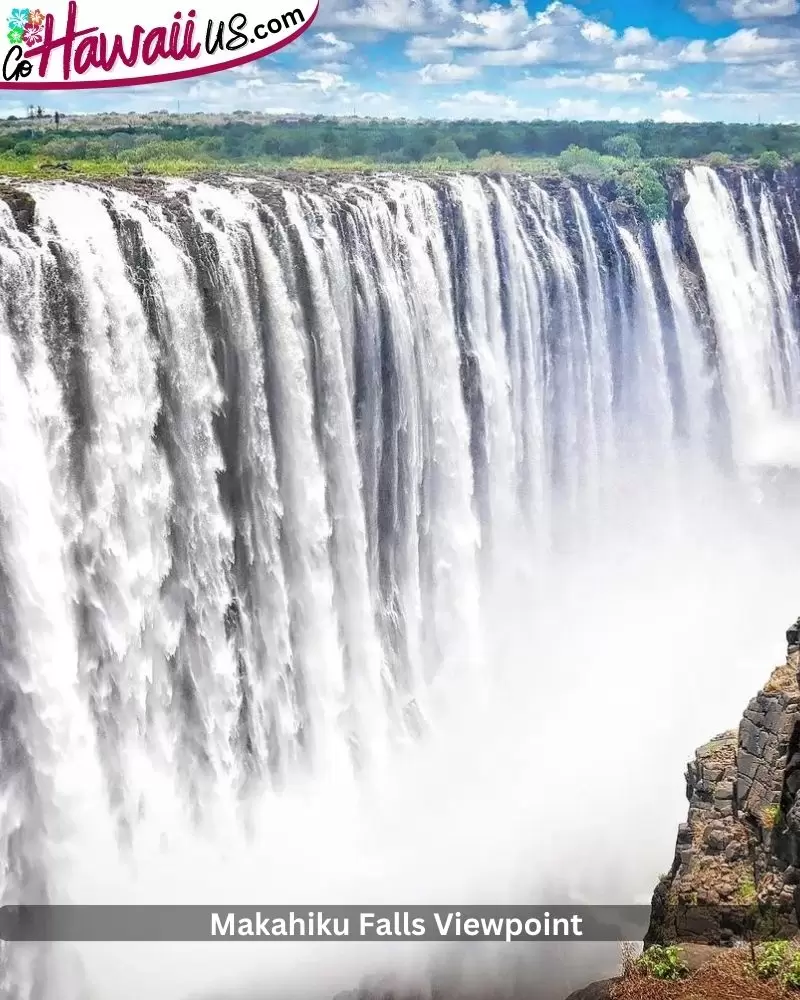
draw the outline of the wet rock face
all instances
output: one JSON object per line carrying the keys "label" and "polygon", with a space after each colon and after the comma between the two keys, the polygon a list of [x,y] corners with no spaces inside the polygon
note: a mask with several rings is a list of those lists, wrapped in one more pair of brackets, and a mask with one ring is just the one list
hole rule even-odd
{"label": "wet rock face", "polygon": [[7,203],[16,223],[18,228],[29,236],[33,234],[36,207],[34,198],[25,192],[7,185],[0,183],[0,198]]}
{"label": "wet rock face", "polygon": [[800,770],[800,688],[797,681],[800,656],[796,646],[790,646],[786,663],[775,670],[767,685],[748,705],[738,730],[721,735],[698,750],[687,772],[688,821],[679,828],[673,867],[656,888],[647,944],[694,941],[726,946],[742,939],[766,939],[797,934],[800,873],[800,783],[789,782],[797,762]]}

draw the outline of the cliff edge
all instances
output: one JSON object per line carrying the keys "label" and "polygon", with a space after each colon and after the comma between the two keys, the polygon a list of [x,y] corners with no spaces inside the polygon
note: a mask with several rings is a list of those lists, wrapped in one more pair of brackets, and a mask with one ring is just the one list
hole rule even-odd
{"label": "cliff edge", "polygon": [[738,729],[720,735],[698,750],[686,773],[689,808],[687,821],[679,827],[674,860],[669,873],[663,876],[654,892],[651,921],[645,944],[699,943],[728,946],[741,941],[791,937],[798,933],[800,903],[800,620],[787,631],[787,661],[775,670],[765,686],[748,705]]}

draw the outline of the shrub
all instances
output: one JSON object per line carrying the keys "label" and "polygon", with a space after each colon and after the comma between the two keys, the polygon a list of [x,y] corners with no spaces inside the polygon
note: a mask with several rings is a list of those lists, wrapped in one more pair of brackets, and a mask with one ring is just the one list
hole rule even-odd
{"label": "shrub", "polygon": [[729,154],[722,152],[711,152],[706,158],[706,162],[713,168],[717,168],[727,166],[731,163],[731,157]]}
{"label": "shrub", "polygon": [[642,153],[641,147],[637,141],[630,135],[623,134],[611,138],[605,142],[603,147],[606,153],[612,156],[628,160],[636,161],[641,159]]}
{"label": "shrub", "polygon": [[451,162],[462,162],[467,158],[453,138],[448,136],[438,139],[433,146],[425,156],[424,159],[430,161],[444,160]]}
{"label": "shrub", "polygon": [[749,905],[757,902],[758,897],[756,885],[752,879],[748,879],[739,886],[736,893],[736,902],[741,905]]}
{"label": "shrub", "polygon": [[783,982],[786,987],[790,989],[800,989],[800,952],[793,952],[783,975]]}
{"label": "shrub", "polygon": [[782,812],[780,806],[773,805],[766,808],[762,814],[762,825],[765,830],[772,830],[781,825],[782,819]]}
{"label": "shrub", "polygon": [[649,161],[649,165],[657,172],[664,173],[677,169],[680,165],[680,160],[673,157],[659,156],[653,158]]}
{"label": "shrub", "polygon": [[669,205],[669,198],[667,190],[655,170],[649,164],[640,163],[622,173],[620,177],[620,183],[623,188],[644,211],[651,221],[657,221],[666,217]]}
{"label": "shrub", "polygon": [[615,163],[612,157],[604,157],[595,151],[572,145],[562,152],[558,158],[558,164],[561,171],[566,175],[589,181],[601,182],[608,179],[613,175]]}
{"label": "shrub", "polygon": [[681,956],[680,950],[675,946],[653,946],[642,955],[638,962],[638,969],[646,975],[659,980],[668,981],[676,981],[687,976],[689,971]]}
{"label": "shrub", "polygon": [[778,976],[783,970],[789,956],[789,943],[785,941],[772,941],[766,943],[758,950],[755,965],[755,972],[759,979],[766,980]]}
{"label": "shrub", "polygon": [[767,150],[761,154],[758,160],[759,168],[765,171],[774,171],[780,169],[782,161],[779,153],[771,150]]}
{"label": "shrub", "polygon": [[515,168],[513,160],[509,157],[502,154],[484,154],[479,156],[475,162],[476,167],[482,171],[493,173],[513,172]]}

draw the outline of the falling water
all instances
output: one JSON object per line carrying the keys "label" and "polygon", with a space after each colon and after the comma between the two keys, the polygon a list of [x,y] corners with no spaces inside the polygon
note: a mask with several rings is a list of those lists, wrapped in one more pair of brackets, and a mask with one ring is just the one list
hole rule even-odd
{"label": "falling water", "polygon": [[[565,857],[570,833],[541,826],[541,810],[557,809],[577,762],[564,763],[560,784],[543,778],[551,752],[592,734],[611,698],[621,741],[598,728],[598,754],[613,768],[670,718],[650,708],[681,704],[681,673],[657,651],[647,704],[635,700],[649,599],[686,571],[677,553],[714,552],[696,570],[717,582],[721,615],[742,573],[788,579],[764,493],[752,494],[753,468],[798,464],[795,420],[800,402],[797,280],[791,263],[800,253],[792,200],[758,176],[726,178],[699,166],[684,177],[689,202],[666,222],[617,221],[597,191],[459,175],[431,182],[390,176],[304,183],[150,184],[145,194],[85,185],[30,184],[34,220],[4,206],[0,215],[0,726],[0,901],[193,901],[227,885],[240,896],[252,884],[263,902],[313,895],[314,878],[330,899],[422,891],[528,899],[546,886],[528,859]],[[104,983],[174,997],[224,982],[208,966],[143,980],[84,954],[90,1000],[105,1000]],[[0,972],[4,996],[72,1000],[39,954],[7,947]],[[593,851],[609,866],[619,859],[607,817],[619,807],[590,786],[585,808],[597,816]],[[486,814],[496,825],[439,852],[437,840]],[[565,671],[572,671],[573,728],[558,725]],[[645,892],[655,876],[643,860],[619,884]],[[754,540],[732,551],[725,540],[744,517]],[[573,865],[571,892],[590,892],[590,871]],[[630,630],[606,628],[615,607],[624,607]],[[698,732],[671,742],[680,761]],[[547,785],[535,803],[521,782]],[[668,535],[676,510],[687,536]],[[759,678],[747,672],[731,704]],[[585,627],[569,628],[576,605]]]}

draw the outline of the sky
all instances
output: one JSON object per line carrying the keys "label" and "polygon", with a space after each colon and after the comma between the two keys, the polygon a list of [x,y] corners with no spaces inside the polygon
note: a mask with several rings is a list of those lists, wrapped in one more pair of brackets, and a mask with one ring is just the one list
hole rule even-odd
{"label": "sky", "polygon": [[98,91],[31,94],[24,102],[11,95],[0,99],[0,114],[20,114],[31,101],[69,114],[99,111],[252,111],[438,119],[481,118],[494,120],[591,119],[682,121],[800,122],[800,0],[501,0],[322,0],[315,24],[301,38],[278,53],[238,69],[178,83]]}

